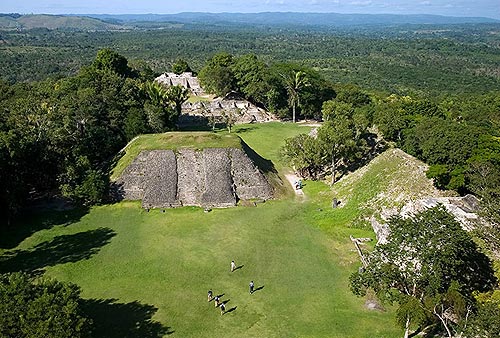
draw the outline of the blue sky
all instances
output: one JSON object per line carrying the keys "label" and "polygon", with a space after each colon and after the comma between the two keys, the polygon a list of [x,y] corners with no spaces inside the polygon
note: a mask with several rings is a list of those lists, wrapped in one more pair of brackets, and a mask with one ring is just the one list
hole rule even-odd
{"label": "blue sky", "polygon": [[263,12],[267,11],[320,12],[359,13],[378,14],[382,13],[399,14],[435,14],[453,16],[481,16],[500,19],[500,0],[240,0],[133,0],[129,1],[125,0],[0,0],[0,13],[14,12],[25,13],[67,14],[127,14],[131,13],[140,14],[150,13],[159,14],[186,12]]}

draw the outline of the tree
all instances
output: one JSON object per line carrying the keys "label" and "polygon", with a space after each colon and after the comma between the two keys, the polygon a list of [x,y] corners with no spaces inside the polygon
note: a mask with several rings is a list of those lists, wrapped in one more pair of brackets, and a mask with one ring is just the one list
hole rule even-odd
{"label": "tree", "polygon": [[198,77],[202,86],[206,92],[218,95],[219,96],[224,96],[235,89],[235,78],[232,70],[233,62],[233,56],[225,52],[221,52],[213,56],[205,65],[201,70]]}
{"label": "tree", "polygon": [[390,233],[385,244],[378,244],[368,258],[369,263],[366,268],[351,275],[351,290],[358,295],[364,295],[368,289],[373,290],[382,301],[396,302],[399,306],[397,313],[398,321],[405,330],[404,336],[408,338],[411,328],[423,329],[425,325],[438,324],[452,338],[453,332],[463,329],[461,325],[468,317],[473,305],[473,291],[483,292],[489,290],[497,284],[493,271],[491,261],[478,248],[470,236],[451,215],[441,205],[419,213],[410,218],[394,217],[389,220]]}
{"label": "tree", "polygon": [[324,121],[328,121],[332,122],[340,118],[344,118],[351,119],[353,116],[355,110],[352,104],[343,102],[340,102],[336,100],[330,100],[323,103],[322,108],[322,116]]}
{"label": "tree", "polygon": [[[145,83],[145,90],[150,100],[143,106],[150,126],[154,132],[162,132],[174,128],[175,124],[180,113],[182,103],[187,99],[187,90],[178,86],[166,87],[156,81]],[[174,101],[175,108],[171,107]]]}
{"label": "tree", "polygon": [[73,338],[88,337],[91,321],[83,316],[79,289],[77,285],[40,278],[34,279],[23,273],[0,274],[0,336],[5,337],[34,338],[42,337],[57,338]]}
{"label": "tree", "polygon": [[177,117],[181,115],[182,109],[182,105],[189,97],[189,90],[179,85],[175,85],[177,86],[171,86],[166,89],[165,95],[167,100],[171,102],[174,106],[175,111],[177,115]]}
{"label": "tree", "polygon": [[291,138],[285,139],[285,143],[280,151],[283,158],[290,163],[290,164],[301,176],[316,179],[322,168],[324,159],[321,152],[319,145],[315,138],[307,134],[300,134]]}
{"label": "tree", "polygon": [[331,186],[335,183],[339,163],[346,161],[351,154],[356,148],[356,143],[354,139],[354,128],[352,124],[352,121],[345,117],[340,117],[332,121],[325,122],[318,130],[317,142],[322,150],[324,157],[329,159],[331,167]]}
{"label": "tree", "polygon": [[285,85],[288,93],[288,102],[292,109],[292,119],[294,124],[296,121],[296,108],[300,103],[300,94],[304,88],[310,86],[310,83],[307,76],[305,72],[301,71],[292,71],[287,74],[281,74],[284,80]]}
{"label": "tree", "polygon": [[232,109],[224,109],[221,114],[222,121],[223,121],[227,128],[229,133],[231,133],[232,128],[236,122],[238,118],[240,111],[239,109],[234,110]]}
{"label": "tree", "polygon": [[176,74],[181,74],[185,72],[193,72],[187,62],[183,59],[177,59],[173,65],[172,66],[172,71]]}
{"label": "tree", "polygon": [[337,94],[336,99],[341,102],[348,103],[356,107],[361,107],[367,105],[371,103],[371,98],[357,87],[352,85],[348,85],[342,87],[337,90]]}
{"label": "tree", "polygon": [[256,55],[252,54],[247,54],[236,59],[232,67],[233,72],[236,80],[236,84],[238,91],[242,93],[248,100],[258,103],[266,104],[266,96],[270,88],[270,85],[267,78],[269,73],[269,67],[263,62],[258,59]]}
{"label": "tree", "polygon": [[110,49],[100,49],[92,65],[96,69],[102,71],[111,71],[116,73],[122,76],[128,76],[131,72],[126,58]]}

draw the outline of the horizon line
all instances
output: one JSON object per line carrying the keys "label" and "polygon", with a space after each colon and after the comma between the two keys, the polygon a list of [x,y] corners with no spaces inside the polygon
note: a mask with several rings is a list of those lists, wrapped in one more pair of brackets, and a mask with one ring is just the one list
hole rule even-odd
{"label": "horizon line", "polygon": [[480,18],[489,19],[497,21],[500,21],[500,18],[497,18],[485,16],[449,15],[425,13],[365,13],[351,12],[347,13],[337,12],[315,12],[293,11],[273,11],[251,12],[229,12],[225,11],[217,12],[212,12],[182,11],[184,12],[168,13],[153,13],[149,12],[137,13],[107,13],[103,12],[99,13],[54,13],[32,12],[0,12],[0,14],[18,14],[23,16],[26,15],[41,15],[64,16],[80,16],[103,15],[115,16],[136,15],[155,15],[159,16],[166,15],[193,14],[241,14],[245,15],[260,14],[268,14],[273,13],[280,14],[327,14],[350,15],[386,16],[428,16],[452,18]]}

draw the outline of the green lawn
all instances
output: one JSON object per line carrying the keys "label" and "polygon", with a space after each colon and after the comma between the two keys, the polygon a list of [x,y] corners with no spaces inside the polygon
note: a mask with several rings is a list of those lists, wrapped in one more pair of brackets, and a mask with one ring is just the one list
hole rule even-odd
{"label": "green lawn", "polygon": [[[16,247],[17,252],[7,252],[0,268],[14,270],[16,266],[31,269],[45,267],[48,276],[78,284],[96,325],[95,337],[157,337],[159,333],[182,337],[397,337],[402,331],[395,327],[394,312],[389,308],[386,312],[365,310],[364,299],[353,296],[348,287],[348,276],[359,267],[357,255],[348,236],[374,237],[370,229],[351,226],[358,215],[355,204],[343,209],[328,209],[333,194],[325,184],[306,181],[304,198],[288,195],[280,200],[268,201],[255,207],[220,208],[207,213],[200,208],[191,207],[147,212],[140,208],[140,202],[127,202],[93,208],[81,217],[53,217],[55,222],[42,225]],[[265,159],[272,160],[279,172],[287,169],[279,160],[278,149],[284,138],[309,129],[291,124],[272,123],[236,127],[237,134]],[[222,316],[205,297],[210,288],[228,302],[226,309],[232,311]],[[262,288],[250,296],[248,289],[249,280],[254,280],[256,288]],[[230,262],[233,258],[242,268],[229,273]]]}

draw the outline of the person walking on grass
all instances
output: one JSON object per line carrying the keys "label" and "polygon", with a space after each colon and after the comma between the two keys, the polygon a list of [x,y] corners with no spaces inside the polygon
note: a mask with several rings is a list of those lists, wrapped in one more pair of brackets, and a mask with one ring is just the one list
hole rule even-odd
{"label": "person walking on grass", "polygon": [[254,291],[254,283],[252,280],[249,285],[249,291],[251,295]]}
{"label": "person walking on grass", "polygon": [[223,315],[225,312],[225,304],[223,303],[221,303],[220,306],[221,315]]}
{"label": "person walking on grass", "polygon": [[236,269],[236,265],[234,261],[235,260],[232,260],[230,265],[231,271],[232,272]]}
{"label": "person walking on grass", "polygon": [[217,296],[216,295],[214,299],[215,307],[218,307],[220,304],[220,298]]}
{"label": "person walking on grass", "polygon": [[208,302],[210,302],[212,300],[213,296],[212,290],[209,290],[208,293]]}

